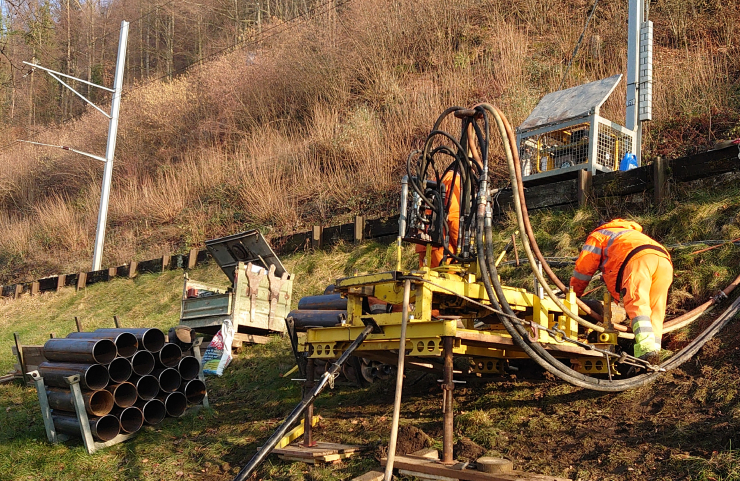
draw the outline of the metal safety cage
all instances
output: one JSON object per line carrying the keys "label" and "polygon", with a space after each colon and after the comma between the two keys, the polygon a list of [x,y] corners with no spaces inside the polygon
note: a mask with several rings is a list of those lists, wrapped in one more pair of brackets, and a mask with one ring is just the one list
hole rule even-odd
{"label": "metal safety cage", "polygon": [[517,142],[524,181],[545,177],[573,173],[579,170],[587,170],[592,173],[618,170],[621,159],[629,152],[634,152],[635,133],[599,115],[599,108],[607,99],[621,79],[621,74],[609,78],[549,94],[544,97],[526,120],[517,129]]}

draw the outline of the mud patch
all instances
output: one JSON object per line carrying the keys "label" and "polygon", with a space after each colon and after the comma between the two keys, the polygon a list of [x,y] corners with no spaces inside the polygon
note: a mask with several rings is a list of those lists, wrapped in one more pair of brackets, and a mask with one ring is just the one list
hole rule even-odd
{"label": "mud patch", "polygon": [[468,461],[470,462],[474,461],[486,453],[486,449],[466,437],[461,437],[454,446],[453,450],[456,461]]}
{"label": "mud patch", "polygon": [[431,446],[432,442],[429,436],[417,427],[410,425],[400,426],[399,429],[396,448],[396,455],[402,455],[409,454]]}

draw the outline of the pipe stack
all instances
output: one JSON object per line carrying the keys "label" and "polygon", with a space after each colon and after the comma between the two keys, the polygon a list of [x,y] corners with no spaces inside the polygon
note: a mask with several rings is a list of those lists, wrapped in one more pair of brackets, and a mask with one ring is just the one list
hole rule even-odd
{"label": "pipe stack", "polygon": [[119,433],[130,434],[139,430],[144,423],[157,424],[167,416],[178,417],[184,414],[188,404],[201,403],[206,395],[205,384],[199,379],[200,363],[190,352],[193,343],[183,342],[184,335],[180,334],[176,342],[167,342],[162,330],[151,328],[105,328],[90,332],[74,332],[63,338],[50,339],[44,346],[43,353],[47,360],[39,365],[38,370],[44,381],[55,430],[80,436],[81,432],[75,411],[72,392],[65,378],[72,375],[80,375],[80,387],[92,434],[96,441],[104,442],[115,438]]}

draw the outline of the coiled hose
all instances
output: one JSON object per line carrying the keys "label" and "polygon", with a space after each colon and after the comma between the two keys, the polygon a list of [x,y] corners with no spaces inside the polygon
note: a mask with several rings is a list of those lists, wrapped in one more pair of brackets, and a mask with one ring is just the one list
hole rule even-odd
{"label": "coiled hose", "polygon": [[[490,199],[486,190],[487,184],[484,178],[480,183],[481,188],[478,197],[476,241],[480,269],[486,291],[494,307],[500,306],[506,315],[498,317],[514,341],[525,353],[544,369],[563,380],[577,386],[604,392],[616,392],[642,386],[654,380],[659,374],[655,372],[642,374],[628,379],[608,380],[596,378],[579,373],[564,364],[549,353],[537,341],[530,341],[522,323],[510,321],[515,314],[508,304],[499,281],[491,242],[492,232],[490,217]],[[665,370],[674,369],[689,359],[730,320],[734,317],[740,304],[740,299],[729,308],[707,329],[676,355],[659,367]],[[482,109],[494,117],[504,144],[512,185],[521,185],[521,174],[517,170],[506,126],[508,122],[499,110],[488,104],[479,104],[475,109]],[[529,260],[534,272],[550,297],[567,314],[586,326],[590,323],[576,316],[560,302],[544,280],[535,265],[534,256],[526,235],[522,239]],[[514,202],[520,232],[526,231],[521,199],[519,195],[514,195]],[[487,164],[482,171],[488,172]],[[497,296],[498,302],[494,301]]]}

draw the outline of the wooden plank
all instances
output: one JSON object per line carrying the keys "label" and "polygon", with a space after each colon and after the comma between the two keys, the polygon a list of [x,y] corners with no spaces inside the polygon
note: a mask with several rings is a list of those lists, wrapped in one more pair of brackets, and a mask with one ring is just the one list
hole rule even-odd
{"label": "wooden plank", "polygon": [[37,281],[33,281],[31,284],[31,295],[34,296],[38,294],[39,292],[39,282]]}
{"label": "wooden plank", "polygon": [[57,279],[57,285],[56,289],[58,292],[61,288],[65,287],[66,277],[66,275],[62,274],[63,275],[59,275]]}
{"label": "wooden plank", "polygon": [[58,282],[58,276],[52,276],[54,277],[49,277],[38,280],[38,292],[41,293],[46,292],[53,291],[57,290]]}
{"label": "wooden plank", "polygon": [[101,270],[87,272],[86,275],[85,285],[88,285],[100,282],[107,282],[109,279],[109,269],[103,269]]}
{"label": "wooden plank", "polygon": [[237,341],[250,343],[255,344],[267,344],[272,338],[268,336],[246,333],[236,332],[238,333],[234,333],[234,340]]}
{"label": "wooden plank", "polygon": [[77,276],[76,290],[78,291],[86,286],[87,280],[87,273],[83,272],[79,272]]}
{"label": "wooden plank", "polygon": [[144,261],[139,262],[137,270],[140,273],[160,273],[162,268],[162,262],[161,257],[157,259],[152,259]]}
{"label": "wooden plank", "polygon": [[198,251],[198,249],[197,248],[193,248],[189,250],[188,261],[188,269],[194,269],[197,263]]}
{"label": "wooden plank", "polygon": [[[473,470],[461,470],[448,467],[436,461],[421,458],[417,458],[406,456],[395,456],[394,468],[411,472],[439,476],[444,476],[465,481],[568,481],[568,478],[545,475],[533,474],[520,471],[515,471],[510,474],[492,473],[486,473]],[[387,458],[381,458],[381,465],[385,466],[387,462]]]}
{"label": "wooden plank", "polygon": [[161,260],[161,264],[160,271],[163,272],[170,269],[171,255],[172,254],[167,253],[162,256]]}
{"label": "wooden plank", "polygon": [[311,247],[314,249],[320,249],[322,246],[323,227],[318,225],[312,227]]}
{"label": "wooden plank", "polygon": [[424,474],[416,472],[400,469],[399,474],[416,478],[423,481],[457,481],[459,478],[453,478],[449,477],[430,474]]}
{"label": "wooden plank", "polygon": [[583,207],[587,204],[588,199],[592,194],[592,175],[590,171],[586,170],[578,170],[578,182],[577,186],[578,188],[577,192],[578,206]]}
{"label": "wooden plank", "polygon": [[364,229],[364,238],[369,239],[375,239],[380,237],[389,236],[397,237],[399,225],[398,227],[399,215],[390,217],[370,220],[366,218]]}
{"label": "wooden plank", "polygon": [[669,161],[669,167],[672,177],[675,181],[685,182],[718,175],[740,169],[739,148],[734,145],[723,149],[713,150],[687,157],[676,159]]}
{"label": "wooden plank", "polygon": [[110,267],[108,270],[108,278],[110,279],[116,277],[118,274],[118,267]]}
{"label": "wooden plank", "polygon": [[364,239],[365,217],[360,215],[356,216],[355,215],[354,232],[354,243],[357,244],[363,241]]}
{"label": "wooden plank", "polygon": [[337,244],[342,241],[350,243],[354,241],[354,233],[355,227],[354,223],[348,223],[327,227],[323,227],[321,238],[321,246],[324,247]]}
{"label": "wooden plank", "polygon": [[384,472],[374,470],[366,473],[360,476],[354,478],[350,481],[380,481],[384,479]]}
{"label": "wooden plank", "polygon": [[626,171],[619,171],[599,174],[593,177],[593,192],[595,197],[599,198],[615,196],[623,196],[647,191],[652,189],[652,166],[644,166]]}

